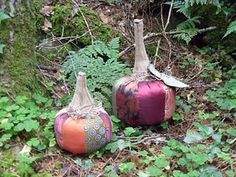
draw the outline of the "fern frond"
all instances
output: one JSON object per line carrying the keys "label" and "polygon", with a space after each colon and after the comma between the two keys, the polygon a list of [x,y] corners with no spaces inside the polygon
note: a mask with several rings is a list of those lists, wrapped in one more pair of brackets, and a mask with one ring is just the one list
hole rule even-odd
{"label": "fern frond", "polygon": [[236,20],[232,22],[231,22],[227,28],[227,30],[223,37],[224,38],[232,33],[236,31]]}
{"label": "fern frond", "polygon": [[[196,5],[207,5],[209,4],[215,6],[219,9],[221,8],[221,4],[220,4],[219,0],[175,0],[173,6],[176,10],[177,8],[177,12],[179,12],[186,16],[188,18],[192,17],[191,16],[191,12],[190,7]],[[171,2],[167,2],[168,5]]]}
{"label": "fern frond", "polygon": [[76,81],[76,74],[81,71],[86,73],[88,82],[88,86],[90,91],[96,100],[104,102],[104,106],[108,111],[111,110],[111,104],[110,100],[112,92],[111,93],[111,88],[115,81],[126,74],[130,72],[130,70],[126,64],[121,63],[118,61],[119,51],[118,52],[119,46],[119,38],[115,38],[110,42],[106,46],[106,44],[100,41],[96,41],[93,45],[88,46],[76,52],[70,52],[70,54],[67,58],[63,65],[63,68],[66,75],[68,75],[68,79],[72,86]]}
{"label": "fern frond", "polygon": [[180,33],[173,36],[179,39],[180,40],[184,40],[187,44],[191,41],[193,37],[197,35],[197,29],[193,29],[195,28],[191,29],[186,30],[188,29],[186,29]]}
{"label": "fern frond", "polygon": [[191,40],[193,37],[197,35],[197,29],[195,24],[198,23],[200,23],[199,19],[201,18],[197,16],[192,18],[186,20],[186,21],[183,22],[178,25],[177,26],[175,31],[180,33],[173,36],[177,38],[180,40],[183,40],[188,44]]}

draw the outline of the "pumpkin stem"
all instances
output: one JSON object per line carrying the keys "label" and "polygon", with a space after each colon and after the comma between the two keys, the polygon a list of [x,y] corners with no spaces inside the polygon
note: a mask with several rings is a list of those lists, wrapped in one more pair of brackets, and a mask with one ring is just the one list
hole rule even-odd
{"label": "pumpkin stem", "polygon": [[89,93],[89,91],[87,87],[87,83],[86,74],[82,72],[79,72],[77,78],[76,86],[74,95],[72,100],[70,104],[69,103],[69,108],[73,110],[77,110],[81,109],[85,106],[91,105],[94,104],[94,100],[93,99]]}
{"label": "pumpkin stem", "polygon": [[146,52],[143,37],[143,20],[141,19],[135,19],[134,22],[134,26],[135,44],[135,62],[133,72],[136,73],[147,73],[148,71],[149,59]]}

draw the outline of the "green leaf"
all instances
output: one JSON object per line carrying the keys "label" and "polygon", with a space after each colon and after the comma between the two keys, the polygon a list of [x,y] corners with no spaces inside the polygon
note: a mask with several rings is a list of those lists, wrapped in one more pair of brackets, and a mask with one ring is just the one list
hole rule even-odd
{"label": "green leaf", "polygon": [[175,113],[174,112],[173,119],[173,120],[180,121],[178,120],[183,120],[184,119],[184,115],[183,114]]}
{"label": "green leaf", "polygon": [[189,177],[189,176],[178,170],[174,170],[173,172],[173,176],[176,177]]}
{"label": "green leaf", "polygon": [[135,129],[132,127],[127,127],[126,129],[125,127],[124,133],[126,136],[130,136],[134,134],[135,132],[136,134],[136,129]]}
{"label": "green leaf", "polygon": [[187,174],[189,177],[199,177],[200,176],[200,172],[195,170],[191,171]]}
{"label": "green leaf", "polygon": [[181,158],[177,161],[177,163],[178,165],[185,166],[189,163],[189,160],[183,157]]}
{"label": "green leaf", "polygon": [[119,149],[117,145],[117,142],[112,142],[114,143],[110,143],[105,146],[105,149],[111,151],[109,152],[114,153]]}
{"label": "green leaf", "polygon": [[215,133],[217,134],[213,134],[212,137],[217,143],[220,143],[221,141],[222,135],[219,133]]}
{"label": "green leaf", "polygon": [[31,138],[27,143],[27,145],[31,146],[36,147],[40,144],[40,142],[38,138]]}
{"label": "green leaf", "polygon": [[7,123],[1,124],[1,125],[0,129],[1,128],[5,130],[9,130],[13,128],[11,127],[14,127],[14,124],[10,122],[5,122]]}
{"label": "green leaf", "polygon": [[14,131],[20,132],[20,131],[24,130],[25,127],[23,123],[21,123],[17,124],[14,128]]}
{"label": "green leaf", "polygon": [[28,120],[24,121],[24,125],[23,123],[24,129],[28,132],[29,132],[33,130],[37,130],[39,127],[39,122],[35,120]]}
{"label": "green leaf", "polygon": [[3,50],[5,46],[5,45],[0,43],[0,54],[3,54]]}
{"label": "green leaf", "polygon": [[25,96],[16,96],[16,98],[15,99],[17,104],[23,104],[29,99]]}
{"label": "green leaf", "polygon": [[228,130],[227,128],[227,133],[231,135],[232,136],[236,137],[236,129],[234,128],[229,128]]}
{"label": "green leaf", "polygon": [[169,166],[169,160],[168,162],[165,158],[161,157],[157,157],[155,161],[155,165],[159,168],[168,168]]}
{"label": "green leaf", "polygon": [[17,106],[19,105],[13,104],[12,105],[5,107],[5,110],[8,112],[14,111],[19,109],[21,107]]}
{"label": "green leaf", "polygon": [[203,170],[200,175],[199,177],[210,177],[208,176],[213,177],[223,177],[222,173],[219,171],[218,170],[216,167],[211,166],[209,167],[208,167],[204,169]]}
{"label": "green leaf", "polygon": [[86,171],[87,170],[94,166],[94,165],[93,161],[89,159],[90,160],[86,160],[84,163],[84,165],[82,165],[82,169],[83,167]]}
{"label": "green leaf", "polygon": [[175,151],[173,151],[169,148],[171,147],[164,146],[162,149],[162,153],[167,157],[180,156],[180,154]]}
{"label": "green leaf", "polygon": [[147,173],[151,176],[155,176],[153,177],[157,176],[160,176],[162,174],[162,170],[159,168],[155,166],[151,166],[146,169]]}
{"label": "green leaf", "polygon": [[13,134],[3,134],[1,138],[0,136],[0,147],[3,146],[3,143],[11,139],[12,135]]}
{"label": "green leaf", "polygon": [[231,34],[232,33],[236,31],[236,20],[232,22],[231,22],[228,27],[226,32],[223,37],[224,38]]}
{"label": "green leaf", "polygon": [[138,173],[138,177],[150,177],[150,175],[149,174],[142,171],[139,171]]}
{"label": "green leaf", "polygon": [[186,153],[186,157],[190,160],[193,161],[199,166],[203,165],[204,163],[208,161],[208,154],[202,153],[203,154],[198,154],[188,153],[187,155]]}
{"label": "green leaf", "polygon": [[2,21],[10,18],[10,16],[5,13],[4,12],[0,10],[0,25]]}
{"label": "green leaf", "polygon": [[226,153],[221,151],[218,155],[217,153],[217,156],[227,162],[232,163],[233,161],[230,156],[230,154]]}
{"label": "green leaf", "polygon": [[189,144],[198,142],[204,139],[202,135],[201,134],[194,130],[187,130],[187,132],[186,136],[183,141]]}
{"label": "green leaf", "polygon": [[228,177],[235,177],[236,175],[235,171],[232,170],[228,170],[225,172]]}
{"label": "green leaf", "polygon": [[212,134],[214,130],[213,131],[213,127],[209,126],[201,125],[199,128],[199,130],[202,136],[203,135],[205,137],[207,137]]}
{"label": "green leaf", "polygon": [[35,99],[36,103],[40,104],[45,103],[47,103],[48,100],[49,99],[38,94],[34,94],[33,97]]}
{"label": "green leaf", "polygon": [[126,163],[121,163],[119,166],[119,168],[122,173],[126,173],[131,170],[133,170],[137,167],[136,166],[133,162],[128,162]]}
{"label": "green leaf", "polygon": [[112,115],[111,118],[112,122],[117,123],[121,122],[119,121],[121,120],[116,117],[116,116]]}

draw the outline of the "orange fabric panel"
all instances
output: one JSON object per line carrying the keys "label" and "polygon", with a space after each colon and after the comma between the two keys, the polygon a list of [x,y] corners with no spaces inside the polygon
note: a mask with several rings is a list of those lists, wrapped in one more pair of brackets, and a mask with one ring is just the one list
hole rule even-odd
{"label": "orange fabric panel", "polygon": [[79,153],[84,153],[86,150],[85,141],[85,135],[83,127],[84,123],[84,120],[79,118],[75,119],[70,118],[65,121],[65,122],[62,129],[63,135],[63,145],[65,149],[71,152],[76,154]]}

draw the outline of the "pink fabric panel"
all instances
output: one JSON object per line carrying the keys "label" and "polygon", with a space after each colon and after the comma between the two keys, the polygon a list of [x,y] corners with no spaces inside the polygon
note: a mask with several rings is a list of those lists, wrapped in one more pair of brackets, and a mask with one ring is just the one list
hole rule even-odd
{"label": "pink fabric panel", "polygon": [[165,116],[165,110],[166,92],[163,86],[164,84],[160,81],[144,81],[140,82],[132,81],[127,84],[120,86],[116,93],[116,100],[117,114],[119,118],[123,120],[130,125],[134,126],[141,125],[154,125],[164,120]]}
{"label": "pink fabric panel", "polygon": [[62,131],[62,127],[64,123],[69,117],[67,113],[63,113],[63,114],[58,115],[55,120],[54,130],[55,130],[56,135],[56,139],[59,146],[62,147],[63,145],[63,138]]}
{"label": "pink fabric panel", "polygon": [[103,121],[104,124],[106,128],[106,138],[107,142],[111,142],[110,141],[112,137],[112,127],[111,120],[109,116],[106,112],[102,111],[100,111],[100,115],[99,115]]}
{"label": "pink fabric panel", "polygon": [[166,93],[165,100],[165,120],[166,120],[170,119],[173,115],[175,111],[176,105],[176,92],[174,88],[169,87],[164,84],[162,86]]}
{"label": "pink fabric panel", "polygon": [[139,124],[146,125],[151,125],[156,124],[164,120],[165,114],[165,91],[162,87],[163,83],[159,81],[144,81],[139,83],[139,90],[138,94],[139,106],[139,118],[138,120]]}

